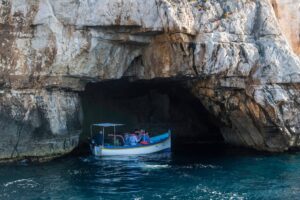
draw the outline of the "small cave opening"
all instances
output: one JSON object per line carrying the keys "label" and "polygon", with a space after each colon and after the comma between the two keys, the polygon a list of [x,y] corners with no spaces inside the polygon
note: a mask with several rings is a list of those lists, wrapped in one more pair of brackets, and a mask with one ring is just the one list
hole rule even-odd
{"label": "small cave opening", "polygon": [[172,132],[172,151],[181,151],[181,149],[191,148],[196,144],[206,145],[223,143],[223,139],[218,126],[217,121],[206,109],[198,98],[192,95],[187,86],[187,81],[169,80],[161,79],[155,80],[131,81],[127,79],[114,80],[87,84],[85,91],[80,94],[82,103],[83,113],[83,130],[81,137],[82,143],[87,142],[90,135],[90,125],[94,123],[104,122],[119,123],[126,125],[118,128],[117,133],[133,132],[136,129],[143,129],[149,132],[150,136],[166,132],[169,128]]}

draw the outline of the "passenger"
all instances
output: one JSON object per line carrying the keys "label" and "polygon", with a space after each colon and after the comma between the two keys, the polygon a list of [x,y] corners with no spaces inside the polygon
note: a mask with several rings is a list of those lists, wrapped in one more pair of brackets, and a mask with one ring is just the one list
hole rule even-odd
{"label": "passenger", "polygon": [[150,143],[150,138],[148,132],[146,134],[145,131],[144,131],[141,136],[141,138],[140,143],[144,145],[146,145]]}
{"label": "passenger", "polygon": [[130,137],[128,133],[125,133],[124,138],[124,144],[125,146],[130,145],[129,139]]}
{"label": "passenger", "polygon": [[146,133],[144,129],[142,129],[140,130],[139,141],[141,142],[143,139]]}
{"label": "passenger", "polygon": [[134,134],[137,134],[135,135],[139,136],[141,132],[139,131],[141,130],[135,129]]}
{"label": "passenger", "polygon": [[99,146],[99,145],[103,145],[103,133],[101,130],[99,133],[95,135],[94,140],[96,145]]}
{"label": "passenger", "polygon": [[139,141],[136,134],[131,134],[129,137],[129,145],[133,146],[136,145],[137,145],[138,141]]}

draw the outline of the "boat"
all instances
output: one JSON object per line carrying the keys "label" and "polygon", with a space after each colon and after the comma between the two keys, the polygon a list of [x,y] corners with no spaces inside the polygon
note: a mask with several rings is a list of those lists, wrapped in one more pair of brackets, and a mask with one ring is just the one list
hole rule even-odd
{"label": "boat", "polygon": [[[157,135],[153,137],[150,137],[150,142],[147,144],[142,144],[138,143],[135,145],[129,145],[125,144],[123,135],[116,135],[116,128],[125,124],[105,123],[99,123],[90,125],[91,138],[95,138],[91,140],[90,147],[93,155],[98,156],[109,156],[132,155],[139,155],[157,153],[155,152],[170,151],[171,149],[171,131],[169,130],[162,134]],[[113,128],[113,134],[107,134],[107,136],[113,137],[113,144],[106,143],[105,138],[105,132],[106,128]],[[95,127],[101,130],[98,134],[98,141],[96,141],[94,131]],[[117,137],[123,141],[123,144],[117,144]]]}

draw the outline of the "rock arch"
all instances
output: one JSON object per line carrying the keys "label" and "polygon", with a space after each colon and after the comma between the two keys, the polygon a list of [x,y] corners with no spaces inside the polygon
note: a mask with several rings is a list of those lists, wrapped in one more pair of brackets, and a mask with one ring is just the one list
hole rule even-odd
{"label": "rock arch", "polygon": [[[219,0],[202,2],[194,1],[159,0],[136,0],[125,3],[121,0],[75,2],[70,0],[56,1],[45,0],[21,2],[13,0],[8,2],[3,1],[0,10],[2,15],[0,36],[3,46],[10,46],[9,56],[4,52],[0,51],[0,109],[1,113],[0,122],[2,127],[0,147],[2,159],[29,156],[49,156],[58,155],[68,152],[77,144],[76,134],[80,129],[81,113],[79,92],[83,90],[88,82],[97,82],[123,78],[132,63],[143,66],[133,75],[138,80],[149,80],[157,78],[180,79],[190,80],[188,86],[193,93],[212,114],[219,119],[224,137],[229,143],[269,151],[282,151],[299,147],[300,120],[299,101],[300,61],[288,45],[284,36],[279,28],[271,3],[267,0],[251,1],[223,1]],[[26,125],[22,132],[24,136],[19,142],[16,132],[18,124]],[[20,152],[11,156],[12,148],[16,143]],[[141,62],[133,62],[137,57]]]}

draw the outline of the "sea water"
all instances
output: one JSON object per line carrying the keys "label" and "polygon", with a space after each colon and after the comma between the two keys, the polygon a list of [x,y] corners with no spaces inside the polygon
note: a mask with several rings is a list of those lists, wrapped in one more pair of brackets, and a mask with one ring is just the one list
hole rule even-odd
{"label": "sea water", "polygon": [[177,199],[181,200],[196,199],[300,199],[300,153],[271,154],[251,153],[240,153],[239,148],[228,152],[222,148],[212,154],[209,150],[201,149],[201,152],[194,150],[190,152],[176,153],[161,153],[145,156],[96,158],[92,156],[74,156],[62,158],[46,163],[29,163],[25,161],[13,164],[0,166],[0,199],[68,199],[72,200],[83,199]]}

